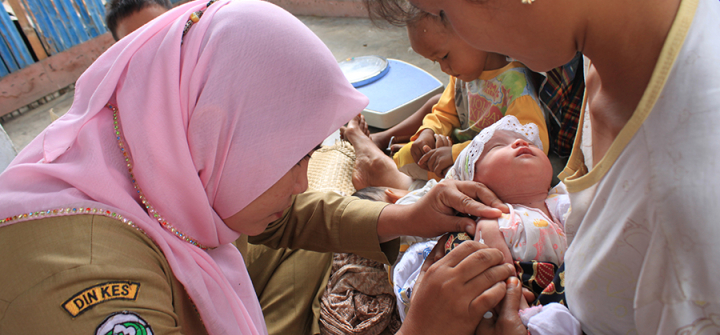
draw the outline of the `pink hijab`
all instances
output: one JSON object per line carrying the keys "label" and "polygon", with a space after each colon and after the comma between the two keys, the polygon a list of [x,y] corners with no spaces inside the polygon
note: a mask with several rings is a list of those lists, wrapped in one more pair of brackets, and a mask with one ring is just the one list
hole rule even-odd
{"label": "pink hijab", "polygon": [[[212,4],[182,38],[182,33],[190,13],[206,8],[206,2],[192,2],[173,9],[117,43],[103,54],[78,80],[74,102],[69,112],[50,126],[27,146],[0,176],[0,210],[1,226],[17,223],[30,224],[39,212],[62,208],[101,208],[130,220],[161,248],[176,276],[193,300],[210,334],[267,334],[259,304],[240,254],[231,243],[241,235],[227,227],[222,220],[238,212],[269,188],[317,144],[363,109],[368,99],[353,89],[343,75],[330,51],[308,28],[286,11],[264,1],[225,1]],[[117,107],[121,134],[134,163],[133,170],[137,183],[159,215],[176,229],[210,249],[205,251],[183,240],[147,213],[139,202],[115,134],[112,111],[105,106],[109,102]]]}

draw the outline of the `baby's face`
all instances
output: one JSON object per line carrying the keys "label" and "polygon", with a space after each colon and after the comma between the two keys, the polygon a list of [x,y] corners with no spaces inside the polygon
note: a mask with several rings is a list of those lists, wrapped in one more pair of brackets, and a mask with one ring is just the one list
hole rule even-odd
{"label": "baby's face", "polygon": [[504,130],[497,130],[489,141],[484,145],[483,152],[475,165],[474,181],[482,182],[497,194],[501,200],[508,195],[512,196],[532,192],[548,191],[551,185],[553,172],[551,163],[543,151],[523,136],[515,132]]}
{"label": "baby's face", "polygon": [[474,48],[461,39],[450,29],[444,25],[440,18],[431,16],[427,16],[412,24],[408,25],[408,34],[412,48],[419,54],[426,58],[439,63],[443,72],[449,75],[454,76],[464,81],[471,81],[477,79],[484,70],[487,57],[487,53]]}

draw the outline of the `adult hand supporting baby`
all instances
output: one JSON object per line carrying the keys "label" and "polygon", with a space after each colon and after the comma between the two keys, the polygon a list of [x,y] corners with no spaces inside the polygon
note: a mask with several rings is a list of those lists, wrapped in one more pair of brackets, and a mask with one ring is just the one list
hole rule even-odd
{"label": "adult hand supporting baby", "polygon": [[466,232],[472,236],[475,232],[475,221],[465,215],[458,216],[457,212],[464,213],[483,218],[498,218],[504,212],[509,213],[507,205],[500,201],[494,193],[481,183],[469,181],[443,180],[434,187],[416,203],[409,205],[388,205],[382,211],[378,219],[377,230],[381,242],[385,242],[403,235],[426,237],[433,237],[441,235],[447,232]]}
{"label": "adult hand supporting baby", "polygon": [[502,264],[503,255],[498,250],[473,241],[465,242],[443,257],[446,235],[437,244],[424,263],[412,294],[410,308],[402,328],[399,334],[473,334],[486,313],[498,304],[506,294],[505,280],[513,275],[512,265]]}

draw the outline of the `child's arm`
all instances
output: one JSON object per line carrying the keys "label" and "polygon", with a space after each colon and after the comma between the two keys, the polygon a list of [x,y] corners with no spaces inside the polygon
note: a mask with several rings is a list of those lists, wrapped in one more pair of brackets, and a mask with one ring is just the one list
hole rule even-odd
{"label": "child's arm", "polygon": [[456,108],[455,101],[456,77],[450,77],[449,83],[437,104],[434,105],[431,113],[426,115],[423,120],[422,125],[416,133],[416,137],[423,129],[431,129],[433,133],[445,135],[450,135],[453,129],[460,127],[460,122]]}
{"label": "child's arm", "polygon": [[474,240],[483,243],[492,248],[495,248],[502,252],[504,256],[504,263],[513,264],[513,260],[509,249],[503,235],[500,231],[497,219],[481,219],[477,222]]}
{"label": "child's arm", "polygon": [[413,159],[415,163],[417,163],[423,168],[427,169],[419,164],[423,156],[429,151],[435,148],[435,134],[431,128],[425,128],[420,131],[411,146],[410,152]]}
{"label": "child's arm", "polygon": [[425,153],[424,147],[426,145],[433,149],[435,144],[433,134],[449,135],[453,129],[460,127],[460,123],[455,106],[455,87],[456,77],[450,77],[450,81],[448,85],[437,103],[432,107],[432,111],[424,117],[422,125],[411,139],[414,143],[411,151],[413,159],[417,163]]}

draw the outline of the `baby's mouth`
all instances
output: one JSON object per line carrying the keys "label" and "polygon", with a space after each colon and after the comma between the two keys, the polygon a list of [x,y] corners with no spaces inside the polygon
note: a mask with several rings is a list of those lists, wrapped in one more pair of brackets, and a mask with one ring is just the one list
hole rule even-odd
{"label": "baby's mouth", "polygon": [[519,148],[517,153],[516,157],[527,154],[533,156],[534,156],[534,153],[529,148],[525,147],[521,148]]}

